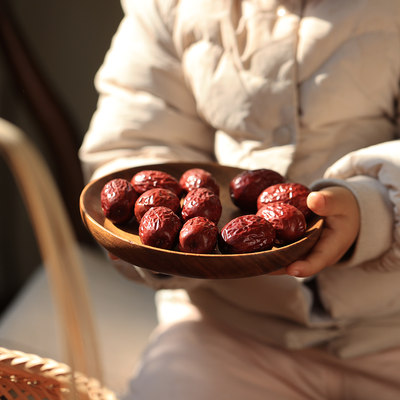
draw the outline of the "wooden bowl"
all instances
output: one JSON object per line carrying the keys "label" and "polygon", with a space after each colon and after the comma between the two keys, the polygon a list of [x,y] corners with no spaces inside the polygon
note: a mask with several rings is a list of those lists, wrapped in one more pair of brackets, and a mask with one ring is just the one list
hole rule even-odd
{"label": "wooden bowl", "polygon": [[267,251],[243,254],[222,254],[217,250],[212,254],[194,254],[171,250],[160,249],[142,244],[138,234],[138,222],[132,222],[122,225],[116,225],[104,217],[101,207],[100,196],[101,191],[106,182],[114,178],[124,178],[130,180],[135,173],[145,169],[151,169],[164,171],[179,179],[183,172],[191,168],[202,168],[212,173],[220,186],[220,197],[223,208],[222,215],[218,225],[219,229],[236,216],[240,215],[240,211],[231,201],[229,191],[229,184],[232,178],[244,170],[236,168],[209,163],[166,163],[164,164],[148,165],[120,171],[90,182],[81,193],[80,202],[80,207],[82,219],[86,227],[98,243],[110,252],[122,259],[134,265],[161,273],[187,277],[214,279],[223,279],[248,277],[271,273],[306,255],[318,239],[323,225],[323,220],[317,217],[309,222],[307,232],[303,238],[293,243],[283,247],[275,247]]}

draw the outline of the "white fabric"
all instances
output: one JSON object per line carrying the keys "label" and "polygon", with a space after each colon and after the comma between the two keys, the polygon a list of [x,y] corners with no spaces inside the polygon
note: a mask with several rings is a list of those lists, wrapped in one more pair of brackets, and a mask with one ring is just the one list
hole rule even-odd
{"label": "white fabric", "polygon": [[214,399],[223,400],[266,400],[319,400],[323,399],[380,400],[397,400],[400,392],[400,383],[398,379],[400,347],[388,351],[344,361],[319,348],[294,351],[267,345],[233,329],[227,330],[222,326],[201,317],[192,306],[181,297],[180,308],[188,308],[183,318],[161,324],[156,330],[130,383],[128,392],[123,396],[123,400],[189,399],[194,400]]}

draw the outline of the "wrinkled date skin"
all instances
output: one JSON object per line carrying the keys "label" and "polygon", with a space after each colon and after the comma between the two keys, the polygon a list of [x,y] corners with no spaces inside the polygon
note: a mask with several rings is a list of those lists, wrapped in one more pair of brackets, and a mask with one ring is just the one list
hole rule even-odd
{"label": "wrinkled date skin", "polygon": [[188,192],[193,189],[203,187],[208,189],[212,191],[217,195],[219,195],[220,189],[218,184],[216,180],[211,173],[203,169],[199,168],[195,168],[187,170],[183,173],[179,180],[180,185],[183,191]]}
{"label": "wrinkled date skin", "polygon": [[268,250],[273,246],[276,234],[272,224],[268,222],[265,218],[252,214],[247,215],[243,215],[235,218],[226,224],[221,230],[218,243],[221,253],[247,253]]}
{"label": "wrinkled date skin", "polygon": [[137,221],[140,222],[142,217],[151,207],[160,206],[164,206],[171,209],[174,213],[178,213],[180,209],[180,200],[176,194],[168,189],[159,188],[155,188],[147,191],[141,194],[135,203],[134,212]]}
{"label": "wrinkled date skin", "polygon": [[179,217],[169,208],[161,206],[150,208],[141,219],[139,226],[139,236],[143,244],[164,249],[171,249],[175,246],[182,223]]}
{"label": "wrinkled date skin", "polygon": [[222,213],[222,205],[219,197],[215,193],[208,189],[204,188],[198,188],[192,190],[188,193],[184,199],[181,214],[183,220],[186,221],[193,217],[200,216],[207,218],[213,222],[218,223]]}
{"label": "wrinkled date skin", "polygon": [[291,243],[299,239],[304,235],[307,226],[304,214],[298,209],[292,205],[285,203],[272,203],[262,207],[258,210],[256,215],[263,217],[270,222],[276,231],[276,235],[275,244],[279,245],[283,245]]}
{"label": "wrinkled date skin", "polygon": [[216,248],[218,237],[218,229],[215,223],[204,217],[194,217],[185,222],[179,234],[179,243],[178,247],[180,251],[191,253],[203,254],[212,253]]}
{"label": "wrinkled date skin", "polygon": [[229,188],[231,200],[239,209],[246,211],[257,211],[257,198],[264,189],[272,185],[284,182],[284,177],[277,172],[269,169],[257,169],[253,170],[245,171],[237,175],[231,180]]}
{"label": "wrinkled date skin", "polygon": [[144,192],[153,188],[161,188],[168,189],[175,193],[179,197],[181,193],[181,188],[178,181],[174,177],[167,173],[162,171],[154,170],[142,170],[134,175],[131,180],[131,183],[136,192],[140,194],[144,193]]}
{"label": "wrinkled date skin", "polygon": [[138,195],[129,181],[121,178],[117,178],[109,181],[103,186],[100,197],[102,210],[106,218],[108,218],[112,223],[119,224],[129,221],[134,216],[134,206],[137,199]]}
{"label": "wrinkled date skin", "polygon": [[312,215],[311,211],[307,205],[307,197],[310,191],[307,187],[299,183],[283,183],[271,186],[263,190],[259,196],[257,202],[257,209],[259,209],[264,205],[275,202],[281,202],[290,204],[294,206],[300,210],[304,215],[306,219]]}

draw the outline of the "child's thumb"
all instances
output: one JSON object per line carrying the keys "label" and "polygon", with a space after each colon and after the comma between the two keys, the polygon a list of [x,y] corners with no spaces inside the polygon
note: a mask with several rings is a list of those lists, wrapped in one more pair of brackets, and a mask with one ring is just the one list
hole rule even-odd
{"label": "child's thumb", "polygon": [[310,193],[307,198],[307,206],[316,214],[322,216],[344,215],[347,208],[348,204],[352,197],[351,193],[348,189],[338,186],[333,186],[322,189],[319,191],[315,191]]}
{"label": "child's thumb", "polygon": [[307,199],[307,206],[316,214],[322,216],[327,216],[334,215],[340,212],[340,205],[337,204],[337,199],[330,187],[329,189],[323,189],[319,191],[311,192]]}

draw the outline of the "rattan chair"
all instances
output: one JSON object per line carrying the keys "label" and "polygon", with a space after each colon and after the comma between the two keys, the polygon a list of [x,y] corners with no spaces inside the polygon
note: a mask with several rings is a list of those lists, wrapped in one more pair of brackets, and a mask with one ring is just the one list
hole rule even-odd
{"label": "rattan chair", "polygon": [[99,359],[95,331],[93,326],[91,308],[73,229],[54,180],[46,164],[35,147],[21,130],[4,119],[0,119],[0,151],[16,180],[27,208],[46,270],[63,335],[67,364],[44,358],[37,355],[23,353],[15,349],[0,348],[0,397],[8,400],[25,399],[46,399],[50,400],[63,398],[96,399],[115,399],[115,394],[102,386],[101,363]]}

